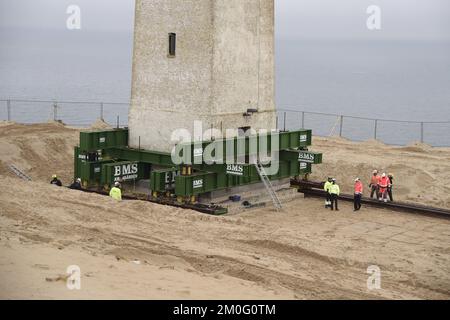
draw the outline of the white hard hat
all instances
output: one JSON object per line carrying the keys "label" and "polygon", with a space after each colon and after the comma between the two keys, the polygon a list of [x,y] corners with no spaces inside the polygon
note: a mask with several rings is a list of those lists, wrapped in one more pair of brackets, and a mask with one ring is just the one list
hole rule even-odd
{"label": "white hard hat", "polygon": [[82,179],[81,181],[81,178],[77,178],[76,181],[80,183],[81,183]]}
{"label": "white hard hat", "polygon": [[374,169],[376,170],[373,170],[373,174],[378,173],[378,170]]}
{"label": "white hard hat", "polygon": [[358,176],[355,180],[355,182],[360,181],[360,178]]}
{"label": "white hard hat", "polygon": [[117,180],[114,184],[116,187],[119,186],[120,186],[120,184]]}
{"label": "white hard hat", "polygon": [[386,177],[386,173],[384,173],[383,172],[382,177]]}

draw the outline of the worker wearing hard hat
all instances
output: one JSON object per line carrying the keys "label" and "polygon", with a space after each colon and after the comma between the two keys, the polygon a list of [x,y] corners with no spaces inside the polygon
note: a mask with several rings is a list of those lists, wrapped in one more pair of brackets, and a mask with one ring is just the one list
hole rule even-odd
{"label": "worker wearing hard hat", "polygon": [[116,199],[114,200],[121,201],[122,199],[122,193],[120,187],[120,183],[116,181],[113,188],[111,189],[109,194],[111,198]]}
{"label": "worker wearing hard hat", "polygon": [[336,182],[336,179],[332,178],[332,183],[329,189],[331,200],[331,210],[334,210],[339,211],[338,206],[338,197],[340,194],[340,190],[339,186]]}
{"label": "worker wearing hard hat", "polygon": [[81,182],[82,182],[80,178],[78,178],[68,187],[71,189],[78,190],[82,190],[82,187]]}
{"label": "worker wearing hard hat", "polygon": [[389,198],[392,203],[393,200],[393,193],[392,191],[393,187],[393,183],[394,177],[392,173],[390,173],[388,174],[389,182],[390,182],[388,188],[388,192]]}
{"label": "worker wearing hard hat", "polygon": [[370,182],[369,187],[371,191],[370,196],[372,199],[374,195],[375,193],[377,198],[379,197],[379,185],[380,177],[377,170],[374,170]]}
{"label": "worker wearing hard hat", "polygon": [[329,176],[327,180],[324,184],[324,190],[326,193],[325,208],[327,208],[331,206],[331,198],[329,190],[332,184],[332,178],[330,177]]}
{"label": "worker wearing hard hat", "polygon": [[361,202],[363,191],[363,185],[359,178],[357,178],[355,179],[354,190],[354,211],[359,211],[361,208]]}
{"label": "worker wearing hard hat", "polygon": [[57,186],[62,186],[62,183],[58,178],[56,174],[52,175],[52,181],[51,179],[50,184]]}
{"label": "worker wearing hard hat", "polygon": [[383,173],[380,179],[379,184],[379,195],[380,193],[379,200],[382,201],[387,202],[388,194],[388,189],[390,185],[390,182],[389,177],[387,177],[386,173]]}

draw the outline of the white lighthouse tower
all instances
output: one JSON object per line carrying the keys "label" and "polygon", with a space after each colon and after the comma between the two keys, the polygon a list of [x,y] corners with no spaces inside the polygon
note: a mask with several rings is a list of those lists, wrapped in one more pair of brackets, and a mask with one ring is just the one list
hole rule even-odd
{"label": "white lighthouse tower", "polygon": [[150,150],[168,152],[172,149],[171,135],[174,130],[183,128],[193,132],[194,120],[202,121],[204,129],[214,128],[223,130],[243,128],[262,129],[275,129],[276,116],[274,101],[274,0],[136,0],[136,4],[133,63],[132,98],[129,116],[129,146]]}

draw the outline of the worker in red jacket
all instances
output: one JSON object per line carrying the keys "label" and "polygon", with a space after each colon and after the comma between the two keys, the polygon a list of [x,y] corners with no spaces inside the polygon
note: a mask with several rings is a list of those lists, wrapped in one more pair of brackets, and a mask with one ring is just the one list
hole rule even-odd
{"label": "worker in red jacket", "polygon": [[363,185],[359,178],[357,178],[355,179],[354,190],[354,211],[357,211],[361,209],[361,202],[363,191]]}
{"label": "worker in red jacket", "polygon": [[382,201],[387,202],[388,193],[388,189],[390,186],[390,180],[386,173],[383,173],[380,179],[379,184],[379,190],[380,196],[379,200]]}

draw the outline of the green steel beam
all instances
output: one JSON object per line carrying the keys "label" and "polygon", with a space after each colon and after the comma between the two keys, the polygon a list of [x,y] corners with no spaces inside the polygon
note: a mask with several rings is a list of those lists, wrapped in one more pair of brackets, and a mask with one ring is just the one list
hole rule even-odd
{"label": "green steel beam", "polygon": [[173,166],[173,164],[170,153],[166,153],[162,152],[133,149],[125,147],[121,147],[117,148],[112,148],[104,150],[104,156],[116,159],[120,159],[126,161],[137,161],[151,164],[155,165],[168,166]]}
{"label": "green steel beam", "polygon": [[113,147],[126,147],[128,144],[128,129],[113,129],[111,130],[98,131],[84,132],[80,132],[80,150],[86,152],[90,152],[98,150],[101,150]]}
{"label": "green steel beam", "polygon": [[[213,155],[217,161],[221,160],[232,160],[237,161],[238,156],[252,155],[260,153],[260,142],[266,149],[269,154],[272,149],[272,135],[278,135],[278,151],[285,150],[304,148],[311,145],[312,141],[312,130],[295,130],[297,131],[275,132],[277,133],[269,132],[266,134],[261,134],[246,136],[236,137],[228,139],[220,139],[212,141],[181,143],[176,147],[176,151],[183,159],[183,163],[188,163],[199,164],[200,160],[204,157],[205,153],[210,153],[213,149],[216,154]],[[254,144],[254,150],[249,149],[252,141]],[[218,156],[217,152],[221,152],[223,154]],[[184,153],[187,149],[190,153]],[[231,152],[233,155],[233,159],[231,159]]]}

